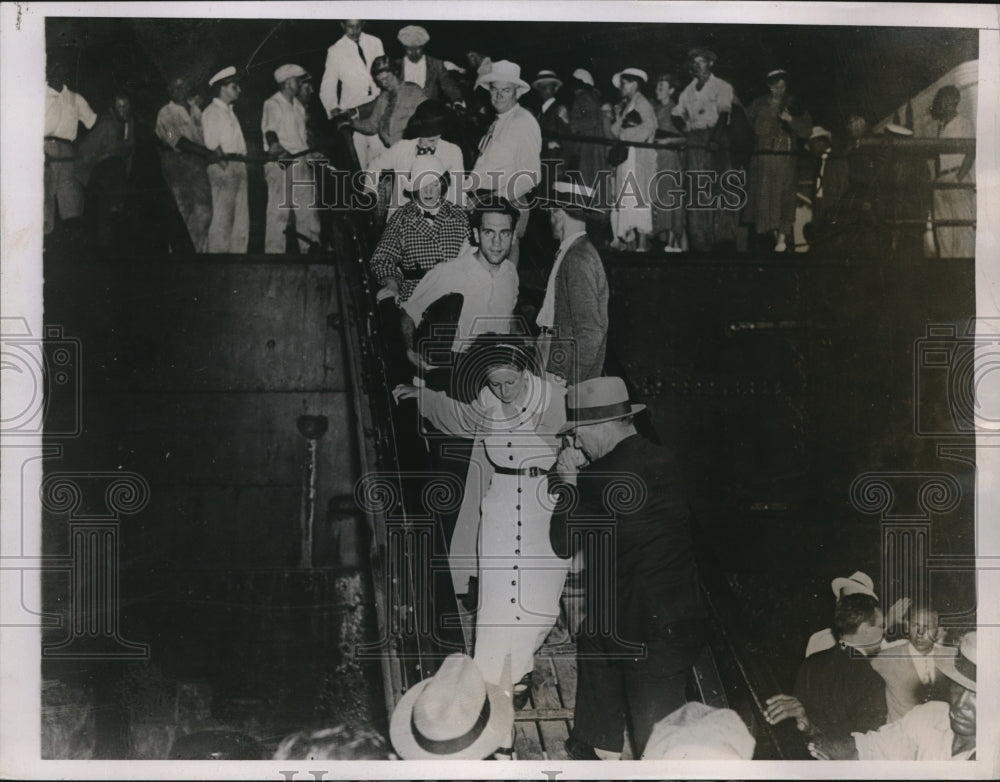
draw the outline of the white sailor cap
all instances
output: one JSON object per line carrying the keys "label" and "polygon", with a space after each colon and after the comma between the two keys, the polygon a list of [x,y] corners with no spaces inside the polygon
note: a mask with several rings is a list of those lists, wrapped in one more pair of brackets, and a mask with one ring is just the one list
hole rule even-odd
{"label": "white sailor cap", "polygon": [[232,79],[236,77],[237,72],[235,66],[229,66],[224,68],[211,77],[208,83],[211,86],[221,81]]}

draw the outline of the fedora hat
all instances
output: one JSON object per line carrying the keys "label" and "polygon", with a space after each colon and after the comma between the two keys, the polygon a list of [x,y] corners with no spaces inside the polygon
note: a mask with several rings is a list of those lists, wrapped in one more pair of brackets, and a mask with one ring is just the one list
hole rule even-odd
{"label": "fedora hat", "polygon": [[589,71],[582,68],[578,68],[573,72],[572,76],[579,81],[592,87],[595,86],[593,77]]}
{"label": "fedora hat", "polygon": [[974,692],[977,690],[976,678],[977,662],[976,639],[976,631],[970,631],[963,636],[956,655],[942,658],[937,658],[935,662],[936,666],[942,673],[953,681]]}
{"label": "fedora hat", "polygon": [[875,591],[873,579],[865,573],[860,571],[856,571],[851,576],[834,578],[831,583],[831,588],[835,596],[838,600],[843,597],[850,594],[863,594],[868,595],[878,600],[878,596]]}
{"label": "fedora hat", "polygon": [[605,211],[599,204],[598,191],[586,185],[580,176],[565,176],[554,181],[545,196],[539,199],[540,206],[551,209],[560,208],[570,212],[583,212],[583,217],[600,215]]}
{"label": "fedora hat", "polygon": [[409,139],[441,135],[448,130],[453,116],[449,108],[441,100],[428,99],[419,104],[407,123],[404,133],[404,137]]}
{"label": "fedora hat", "polygon": [[559,430],[559,434],[564,434],[580,426],[600,423],[634,415],[646,408],[644,404],[630,404],[626,386],[623,380],[617,377],[598,377],[583,381],[567,389],[566,396],[567,423]]}
{"label": "fedora hat", "polygon": [[482,760],[509,741],[514,719],[509,655],[499,685],[487,684],[473,659],[463,653],[455,653],[446,658],[435,675],[418,683],[403,695],[394,709],[390,722],[390,739],[397,753],[403,760],[454,759]]}
{"label": "fedora hat", "polygon": [[559,89],[563,84],[554,71],[546,69],[538,71],[531,85],[532,87],[537,88],[538,85],[545,82],[556,82],[556,89]]}
{"label": "fedora hat", "polygon": [[644,84],[648,82],[648,76],[647,72],[638,68],[630,67],[612,75],[612,82],[615,88],[620,88],[621,76],[628,76],[641,81]]}
{"label": "fedora hat", "polygon": [[486,64],[485,59],[480,68],[480,74],[476,84],[487,86],[495,82],[515,84],[518,98],[530,89],[529,85],[521,79],[520,66],[508,60],[502,60],[491,63],[488,71],[483,72],[483,68]]}

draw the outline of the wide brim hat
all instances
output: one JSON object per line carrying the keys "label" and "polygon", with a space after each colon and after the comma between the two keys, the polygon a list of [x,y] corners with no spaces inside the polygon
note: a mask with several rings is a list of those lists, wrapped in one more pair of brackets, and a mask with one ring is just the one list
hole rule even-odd
{"label": "wide brim hat", "polygon": [[421,26],[415,25],[409,25],[402,28],[398,31],[397,37],[399,41],[404,47],[419,46],[425,46],[430,39],[429,34],[426,29]]}
{"label": "wide brim hat", "polygon": [[409,139],[442,135],[449,130],[453,119],[453,114],[443,101],[432,99],[428,99],[420,103],[407,123],[403,138]]}
{"label": "wide brim hat", "polygon": [[863,594],[868,595],[878,600],[878,596],[875,591],[874,587],[874,583],[870,576],[861,571],[856,571],[851,576],[834,578],[831,583],[831,588],[834,594],[835,598],[839,599],[844,596],[852,594]]}
{"label": "wide brim hat", "polygon": [[613,75],[611,80],[615,88],[620,88],[621,76],[630,76],[639,80],[644,84],[648,83],[649,80],[647,72],[638,68],[630,67],[624,69]]}
{"label": "wide brim hat", "polygon": [[[477,81],[477,85],[487,86],[495,82],[515,84],[516,88],[516,94],[518,98],[529,90],[530,86],[521,78],[519,65],[507,60],[501,60],[490,64],[488,71],[480,73]],[[484,66],[479,66],[482,71]]]}
{"label": "wide brim hat", "polygon": [[547,209],[560,208],[572,213],[579,213],[582,217],[603,215],[607,210],[599,203],[599,192],[588,186],[578,179],[565,178],[554,181],[544,196],[539,199],[539,205]]}
{"label": "wide brim hat", "polygon": [[973,692],[977,691],[976,673],[977,669],[976,631],[969,631],[962,639],[956,654],[952,656],[936,658],[935,662],[937,669],[950,679]]}
{"label": "wide brim hat", "polygon": [[562,87],[563,83],[553,71],[549,70],[541,70],[536,75],[535,79],[532,81],[531,86],[536,89],[539,84],[550,82],[554,82],[556,85],[556,90]]}
{"label": "wide brim hat", "polygon": [[410,171],[400,177],[402,188],[405,194],[410,195],[417,190],[427,177],[435,176],[444,177],[447,171],[442,161],[435,155],[428,154],[416,156],[412,165]]}
{"label": "wide brim hat", "polygon": [[568,388],[565,399],[567,418],[567,423],[559,430],[558,434],[565,434],[580,426],[602,423],[634,415],[646,409],[644,404],[630,404],[627,388],[623,380],[616,377],[598,377],[586,380]]}
{"label": "wide brim hat", "polygon": [[499,685],[494,685],[484,681],[475,663],[468,655],[457,653],[447,657],[435,675],[416,684],[402,696],[392,713],[389,732],[392,745],[403,760],[484,759],[500,747],[509,744],[514,717],[509,656]]}

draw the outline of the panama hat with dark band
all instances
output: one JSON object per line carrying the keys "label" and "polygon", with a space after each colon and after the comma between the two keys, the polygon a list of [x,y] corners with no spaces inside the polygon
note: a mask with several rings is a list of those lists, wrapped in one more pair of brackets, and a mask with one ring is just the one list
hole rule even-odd
{"label": "panama hat with dark band", "polygon": [[606,422],[634,415],[645,409],[645,404],[630,404],[627,389],[623,380],[616,377],[599,377],[583,381],[567,389],[566,396],[567,423],[559,430],[559,434],[565,434],[580,426]]}

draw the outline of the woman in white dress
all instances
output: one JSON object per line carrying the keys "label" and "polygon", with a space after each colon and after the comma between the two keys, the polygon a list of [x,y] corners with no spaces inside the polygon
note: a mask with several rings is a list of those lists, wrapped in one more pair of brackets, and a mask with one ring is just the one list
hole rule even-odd
{"label": "woman in white dress", "polygon": [[[612,226],[615,238],[612,244],[612,249],[625,249],[641,252],[648,251],[650,238],[653,229],[650,187],[657,165],[657,149],[628,146],[627,157],[617,167],[615,174],[618,196],[612,215]],[[615,108],[615,117],[611,133],[621,141],[652,142],[658,127],[656,114],[649,100],[642,94],[641,89],[648,81],[646,72],[637,68],[627,68],[613,76],[612,82],[623,98]]]}
{"label": "woman in white dress", "polygon": [[547,471],[553,466],[559,444],[558,431],[565,421],[565,386],[542,378],[530,353],[512,337],[488,335],[469,351],[459,373],[473,378],[481,390],[473,403],[460,403],[443,392],[403,385],[393,391],[397,399],[416,396],[421,414],[440,430],[456,436],[475,437],[462,508],[451,545],[453,575],[467,563],[472,552],[468,542],[477,538],[479,605],[477,616],[474,658],[487,683],[500,683],[506,656],[510,656],[515,705],[520,706],[526,701],[535,654],[558,619],[562,587],[570,561],[554,554],[549,539],[549,522],[554,502],[548,493]]}

